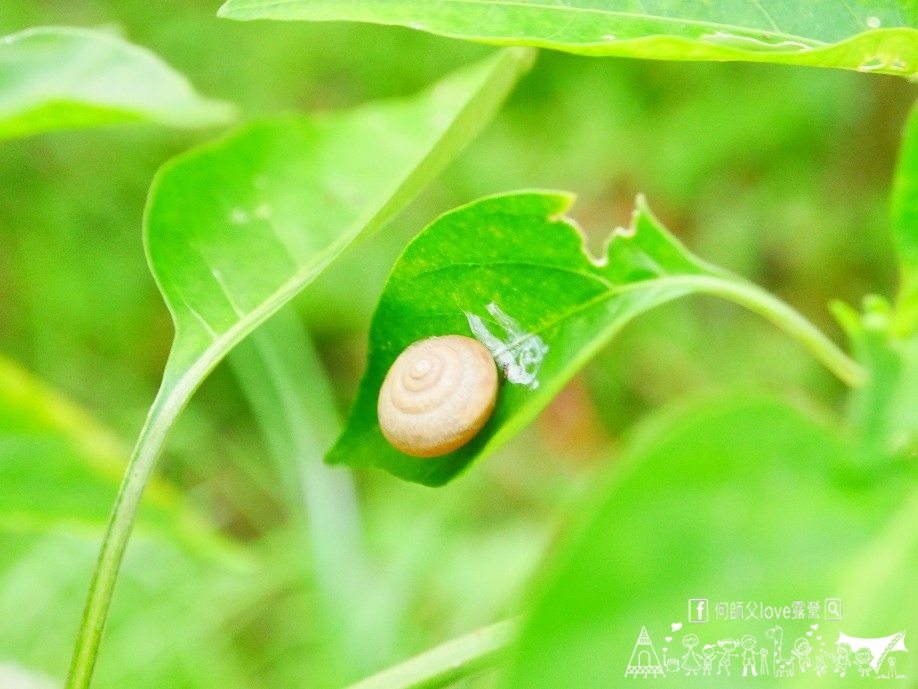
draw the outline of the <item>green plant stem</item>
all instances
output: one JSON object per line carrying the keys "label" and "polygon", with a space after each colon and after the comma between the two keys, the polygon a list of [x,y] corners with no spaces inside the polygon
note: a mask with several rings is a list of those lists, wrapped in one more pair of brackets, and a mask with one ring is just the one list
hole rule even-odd
{"label": "green plant stem", "polygon": [[[838,378],[851,387],[859,387],[867,381],[868,373],[863,367],[845,353],[823,333],[798,312],[762,288],[734,277],[724,278],[702,275],[689,275],[662,278],[658,281],[677,287],[683,285],[695,291],[721,297],[745,307],[770,321],[808,349]],[[641,289],[647,287],[641,283],[633,283],[629,289]]]}
{"label": "green plant stem", "polygon": [[90,684],[114,588],[144,490],[171,426],[190,395],[189,386],[180,384],[191,379],[186,377],[164,395],[165,383],[153,404],[137,442],[114,503],[92,577],[65,687],[69,689],[86,689]]}
{"label": "green plant stem", "polygon": [[345,689],[434,689],[445,686],[494,666],[497,661],[515,637],[518,627],[516,620],[506,620],[449,641],[406,661],[349,686]]}

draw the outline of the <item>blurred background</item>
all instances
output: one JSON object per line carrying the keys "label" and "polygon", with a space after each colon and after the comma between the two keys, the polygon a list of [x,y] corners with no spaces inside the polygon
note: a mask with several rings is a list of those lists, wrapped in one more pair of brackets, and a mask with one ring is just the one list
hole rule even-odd
{"label": "blurred background", "polygon": [[[524,434],[499,453],[441,491],[409,485],[378,472],[345,473],[356,492],[359,517],[359,575],[347,595],[330,600],[308,541],[316,536],[281,487],[280,471],[267,457],[265,441],[230,365],[221,365],[198,392],[168,444],[157,470],[164,482],[152,492],[150,519],[181,525],[140,532],[131,547],[101,657],[98,686],[332,687],[353,680],[451,637],[518,612],[530,579],[570,510],[643,417],[676,399],[723,390],[767,390],[829,414],[843,411],[843,388],[802,349],[768,324],[728,303],[697,297],[664,307],[628,327]],[[834,298],[857,304],[866,293],[893,294],[896,280],[886,211],[896,151],[914,88],[892,77],[762,65],[674,63],[582,58],[544,52],[493,124],[393,223],[326,272],[295,304],[327,371],[341,416],[346,414],[362,373],[368,324],[386,275],[406,242],[440,213],[486,194],[522,188],[565,189],[579,194],[574,213],[597,252],[611,228],[629,223],[635,195],[644,192],[658,217],[697,254],[773,290],[841,343],[841,334],[825,307]],[[11,438],[25,425],[66,417],[87,461],[108,456],[105,484],[75,519],[49,506],[48,518],[0,518],[0,687],[5,663],[61,680],[66,667],[101,529],[117,483],[117,464],[134,441],[157,389],[172,337],[171,322],[144,261],[140,226],[147,189],[157,168],[173,156],[221,132],[176,132],[150,126],[122,126],[39,136],[0,144],[0,354],[33,376],[21,378],[7,365],[1,428]],[[493,50],[402,29],[345,24],[239,23],[216,19],[216,2],[3,1],[0,35],[37,25],[74,25],[109,29],[151,50],[187,76],[202,94],[236,103],[245,119],[344,108],[372,99],[406,95]],[[24,503],[35,504],[44,486],[16,486]],[[45,386],[70,399],[49,412]]]}

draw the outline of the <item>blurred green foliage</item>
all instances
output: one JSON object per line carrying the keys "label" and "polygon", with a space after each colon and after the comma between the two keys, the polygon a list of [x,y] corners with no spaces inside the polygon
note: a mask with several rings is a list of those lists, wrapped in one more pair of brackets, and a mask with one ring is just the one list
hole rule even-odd
{"label": "blurred green foliage", "polygon": [[[838,686],[840,678],[812,670],[819,657],[832,674],[839,633],[861,638],[884,637],[905,630],[916,618],[918,599],[910,593],[918,555],[913,525],[917,507],[914,463],[885,459],[882,471],[869,471],[835,427],[781,402],[739,396],[688,405],[645,433],[622,458],[624,465],[598,495],[587,519],[579,520],[557,557],[525,629],[506,687],[606,687],[642,666],[631,653],[643,628],[654,638],[668,685],[691,687],[737,675],[747,659],[759,667],[763,647],[768,670],[756,679],[757,686]],[[714,647],[714,666],[699,678],[701,656],[692,656],[692,636],[696,645]],[[754,657],[738,654],[731,660],[727,645],[747,634],[756,648]],[[800,600],[802,615],[778,618],[763,609],[789,607]],[[709,608],[702,621],[685,604],[700,597]],[[768,630],[782,630],[783,646],[774,657]],[[831,596],[839,599],[844,611],[835,617],[822,607]],[[812,652],[806,661],[791,654],[803,639]],[[911,672],[911,657],[898,655],[899,672]],[[879,676],[889,672],[884,658],[877,656]]]}
{"label": "blurred green foliage", "polygon": [[[202,388],[174,433],[158,471],[220,531],[248,548],[241,562],[183,547],[155,534],[132,544],[96,686],[171,686],[326,687],[352,680],[448,637],[517,611],[523,587],[566,510],[599,470],[595,458],[613,456],[624,432],[651,410],[687,394],[751,387],[839,410],[844,402],[840,387],[806,352],[768,325],[728,304],[695,297],[652,313],[629,327],[529,431],[445,491],[435,492],[373,472],[357,474],[365,552],[373,567],[372,584],[354,598],[353,619],[362,629],[358,648],[325,632],[302,522],[291,517],[256,423],[229,368],[221,366]],[[544,52],[493,125],[393,224],[333,267],[296,302],[329,372],[342,411],[350,407],[362,369],[370,315],[389,269],[407,240],[439,213],[482,195],[524,187],[572,189],[580,194],[576,215],[598,248],[612,226],[628,224],[636,192],[645,192],[658,215],[696,253],[771,289],[829,332],[840,335],[825,306],[834,297],[856,304],[866,291],[892,295],[895,277],[887,210],[892,168],[913,86],[896,78],[816,70],[735,64],[687,64],[580,58]],[[158,385],[172,336],[170,320],[145,263],[139,232],[145,196],[156,168],[176,154],[216,134],[131,125],[4,141],[0,154],[0,351],[75,401],[128,442],[135,437]],[[0,15],[0,35],[42,24],[103,26],[151,49],[188,76],[202,94],[237,104],[246,119],[288,111],[324,110],[417,91],[448,70],[490,53],[490,49],[401,29],[344,24],[233,23],[218,20],[211,2],[6,2]],[[0,552],[0,607],[36,611],[29,618],[0,621],[0,661],[6,656],[56,677],[63,677],[99,533],[73,532],[6,535]]]}

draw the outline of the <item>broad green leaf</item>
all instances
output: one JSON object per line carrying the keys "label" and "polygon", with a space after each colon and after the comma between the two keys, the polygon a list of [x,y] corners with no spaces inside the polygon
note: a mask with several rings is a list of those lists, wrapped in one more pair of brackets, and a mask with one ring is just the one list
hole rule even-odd
{"label": "broad green leaf", "polygon": [[889,0],[857,1],[825,0],[804,5],[780,0],[735,0],[731,2],[665,2],[658,0],[571,0],[561,1],[449,0],[440,3],[423,0],[361,0],[345,3],[328,0],[228,0],[219,11],[220,16],[240,20],[263,19],[324,21],[343,20],[399,25],[447,36],[504,45],[528,45],[588,55],[680,60],[739,60],[843,68],[913,77],[918,73],[918,7],[912,2]]}
{"label": "broad green leaf", "polygon": [[[803,318],[760,289],[695,257],[662,227],[640,199],[630,229],[613,232],[602,257],[592,258],[584,248],[583,236],[565,215],[573,200],[569,194],[545,192],[522,192],[483,199],[440,217],[410,244],[389,277],[371,326],[368,367],[345,430],[326,461],[354,466],[378,466],[409,480],[437,486],[451,479],[474,459],[495,450],[540,411],[585,362],[632,318],[658,305],[692,293],[705,292],[731,299],[765,315],[809,346],[844,379],[858,381],[862,372]],[[376,416],[377,397],[384,376],[395,358],[411,343],[424,338],[453,333],[475,336],[487,345],[505,374],[493,415],[482,431],[465,446],[442,457],[418,459],[394,450],[381,435]]]}
{"label": "broad green leaf", "polygon": [[145,239],[149,264],[173,317],[176,333],[161,386],[142,430],[116,501],[94,576],[67,683],[69,689],[88,687],[113,589],[140,498],[168,432],[195,389],[235,345],[310,282],[360,235],[377,229],[388,220],[483,127],[532,58],[531,50],[505,50],[478,64],[452,74],[418,96],[394,102],[373,104],[347,112],[307,118],[294,117],[251,124],[215,143],[182,156],[161,168],[152,186],[145,215]]}
{"label": "broad green leaf", "polygon": [[[834,686],[840,682],[832,659],[840,633],[859,638],[885,637],[913,630],[918,613],[913,581],[918,561],[918,476],[912,463],[888,464],[881,470],[866,471],[837,431],[782,403],[757,398],[701,404],[657,420],[631,445],[563,540],[543,576],[534,607],[522,633],[514,662],[502,685],[504,689],[607,688],[645,675],[627,675],[629,667],[646,669],[668,686],[697,687],[709,682],[726,687],[725,668],[735,685],[745,669],[742,647],[721,667],[727,640],[753,636],[757,672],[763,648],[769,674],[743,680],[762,686]],[[889,671],[888,657],[896,659],[899,674],[915,676],[913,654],[896,651],[882,661],[881,674]],[[704,647],[713,647],[712,677],[702,676]],[[699,609],[689,599],[703,599],[707,623],[693,623]],[[810,648],[807,667],[790,652],[805,649],[800,639]],[[840,620],[834,620],[826,599],[840,599]],[[779,650],[767,633],[777,625],[784,639]],[[659,664],[638,639],[645,629]],[[696,658],[690,658],[691,634],[697,636]],[[792,611],[796,600],[804,604],[802,619]],[[847,674],[861,678],[852,657]],[[796,670],[793,677],[776,675],[790,667]],[[816,674],[821,661],[828,671]],[[789,608],[786,618],[774,612]]]}
{"label": "broad green leaf", "polygon": [[199,96],[186,79],[149,51],[105,32],[69,27],[36,27],[0,38],[0,139],[24,136],[48,131],[134,121],[149,121],[176,127],[201,127],[224,123],[233,117],[234,111],[231,105]]}
{"label": "broad green leaf", "polygon": [[893,234],[898,257],[900,277],[899,293],[896,308],[896,332],[902,336],[909,336],[918,331],[918,107],[914,107],[908,120],[895,176],[892,203],[892,214]]}
{"label": "broad green leaf", "polygon": [[300,290],[340,254],[359,234],[373,231],[390,219],[485,123],[530,60],[531,52],[505,51],[472,68],[460,71],[413,99],[368,105],[346,113],[267,121],[246,126],[220,142],[186,154],[164,167],[154,181],[147,210],[145,235],[149,263],[175,321],[176,335],[165,376],[164,388],[200,382],[202,366],[212,367],[232,346]]}

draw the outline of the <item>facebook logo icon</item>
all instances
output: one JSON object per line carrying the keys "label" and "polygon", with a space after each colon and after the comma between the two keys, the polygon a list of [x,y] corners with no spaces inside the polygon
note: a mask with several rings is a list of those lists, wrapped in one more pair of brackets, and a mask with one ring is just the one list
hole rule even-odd
{"label": "facebook logo icon", "polygon": [[689,599],[688,604],[688,618],[689,622],[694,623],[708,622],[708,599]]}

